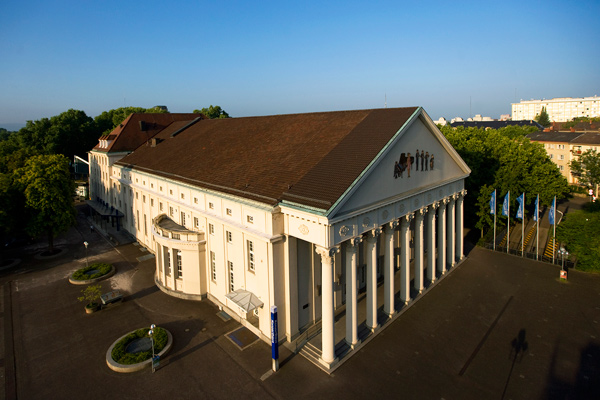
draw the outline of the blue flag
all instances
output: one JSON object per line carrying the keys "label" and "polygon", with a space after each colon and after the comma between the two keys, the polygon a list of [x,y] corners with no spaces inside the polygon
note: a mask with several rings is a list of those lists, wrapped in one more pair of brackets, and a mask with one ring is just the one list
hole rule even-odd
{"label": "blue flag", "polygon": [[554,225],[555,221],[555,207],[556,197],[555,197],[552,202],[549,214],[549,221],[550,225]]}
{"label": "blue flag", "polygon": [[524,219],[523,218],[523,212],[524,204],[523,206],[524,200],[524,193],[516,199],[519,204],[519,206],[517,211],[516,218]]}
{"label": "blue flag", "polygon": [[533,216],[534,221],[536,221],[538,220],[539,210],[539,194],[536,198],[535,204],[535,208],[534,217]]}
{"label": "blue flag", "polygon": [[496,191],[495,189],[491,196],[491,199],[489,203],[490,207],[490,214],[496,214]]}
{"label": "blue flag", "polygon": [[508,216],[509,210],[509,198],[510,192],[507,192],[506,197],[505,195],[502,211],[502,215],[507,216]]}

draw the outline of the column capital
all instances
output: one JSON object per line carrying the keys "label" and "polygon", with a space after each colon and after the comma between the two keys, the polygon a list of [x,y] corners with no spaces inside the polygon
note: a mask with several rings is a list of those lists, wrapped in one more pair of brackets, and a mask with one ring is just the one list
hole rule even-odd
{"label": "column capital", "polygon": [[370,241],[371,240],[376,240],[377,238],[382,232],[381,228],[375,228],[365,233],[366,239],[366,240]]}
{"label": "column capital", "polygon": [[401,222],[410,223],[414,217],[414,213],[408,213],[400,218],[400,220]]}
{"label": "column capital", "polygon": [[460,191],[459,194],[460,196],[464,198],[466,196],[467,192],[467,191],[468,190],[464,189]]}
{"label": "column capital", "polygon": [[440,205],[440,208],[442,205],[445,206],[450,202],[450,198],[448,197],[445,198],[439,201]]}
{"label": "column capital", "polygon": [[415,213],[417,217],[421,217],[425,215],[427,212],[427,207],[422,207],[415,212]]}
{"label": "column capital", "polygon": [[360,242],[361,244],[363,240],[362,236],[359,236],[351,238],[349,240],[351,246],[356,247],[360,245]]}
{"label": "column capital", "polygon": [[320,255],[322,257],[333,257],[339,250],[339,246],[335,246],[328,248],[322,247],[317,245],[315,248],[316,253]]}
{"label": "column capital", "polygon": [[440,206],[439,202],[435,201],[428,206],[432,208],[432,211],[434,211]]}
{"label": "column capital", "polygon": [[393,220],[385,225],[386,228],[392,230],[392,231],[396,229],[399,225],[399,221],[397,220]]}

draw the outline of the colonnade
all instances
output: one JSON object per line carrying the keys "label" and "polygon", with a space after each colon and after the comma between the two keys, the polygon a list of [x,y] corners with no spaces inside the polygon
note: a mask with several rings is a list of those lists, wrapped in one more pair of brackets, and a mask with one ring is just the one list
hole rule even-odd
{"label": "colonnade", "polygon": [[[335,364],[334,289],[335,254],[343,248],[345,254],[346,302],[346,329],[345,340],[353,349],[358,343],[357,299],[358,295],[357,278],[359,246],[364,246],[366,266],[366,326],[374,332],[378,327],[377,314],[377,244],[379,240],[383,245],[384,260],[383,264],[384,298],[383,311],[391,318],[396,312],[395,305],[396,290],[394,281],[396,270],[394,262],[395,246],[394,235],[399,230],[400,263],[400,279],[399,298],[406,305],[411,301],[410,240],[411,223],[414,218],[414,289],[420,294],[424,289],[425,279],[424,274],[427,270],[426,280],[432,282],[463,258],[463,201],[465,190],[416,210],[401,217],[330,248],[315,246],[317,253],[321,256],[322,272],[322,352],[321,361],[327,365]],[[425,246],[428,250],[425,258]]]}

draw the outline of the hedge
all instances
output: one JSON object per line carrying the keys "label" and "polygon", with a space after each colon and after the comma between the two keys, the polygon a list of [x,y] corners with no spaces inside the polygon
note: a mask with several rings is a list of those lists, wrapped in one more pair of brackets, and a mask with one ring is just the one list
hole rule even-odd
{"label": "hedge", "polygon": [[[133,340],[140,338],[148,337],[149,328],[141,328],[125,336],[117,343],[115,345],[111,353],[111,356],[114,361],[120,364],[130,365],[139,363],[149,359],[152,357],[152,350],[150,350],[133,354],[125,352],[127,347]],[[165,347],[168,341],[168,336],[166,331],[159,327],[154,328],[154,353],[157,354]]]}
{"label": "hedge", "polygon": [[[72,276],[72,280],[89,280],[93,279],[98,278],[109,273],[112,269],[112,264],[104,263],[95,263],[88,266],[89,267],[82,268],[74,272]],[[92,270],[98,270],[98,272],[93,274],[87,274],[87,272]]]}

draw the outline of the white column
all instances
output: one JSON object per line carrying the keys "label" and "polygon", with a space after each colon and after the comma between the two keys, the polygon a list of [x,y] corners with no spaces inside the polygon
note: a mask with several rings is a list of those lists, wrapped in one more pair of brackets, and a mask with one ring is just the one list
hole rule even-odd
{"label": "white column", "polygon": [[358,326],[357,315],[357,279],[358,257],[358,248],[362,240],[361,236],[348,240],[346,248],[346,338],[346,342],[353,348],[358,342],[358,335],[357,331]]}
{"label": "white column", "polygon": [[446,205],[448,201],[447,199],[444,199],[439,202],[438,214],[437,216],[438,222],[437,233],[438,231],[437,262],[437,268],[440,273],[445,274],[446,270],[446,214]]}
{"label": "white column", "polygon": [[322,301],[322,313],[321,317],[322,331],[322,353],[321,357],[323,362],[329,365],[335,361],[335,340],[334,317],[334,254],[338,251],[337,247],[327,249],[319,246],[315,246],[316,252],[321,256],[322,272],[322,289],[321,293]]}
{"label": "white column", "polygon": [[449,201],[446,212],[448,221],[447,226],[447,263],[448,267],[453,267],[455,264],[455,195],[452,195],[449,199]]}
{"label": "white column", "polygon": [[414,214],[408,214],[401,218],[400,238],[401,246],[401,278],[400,299],[407,304],[410,300],[410,271],[409,267],[410,259],[410,239],[409,235],[410,229],[410,222]]}
{"label": "white column", "polygon": [[456,221],[457,240],[456,241],[456,256],[458,260],[462,260],[464,257],[464,233],[463,229],[464,209],[463,205],[465,194],[466,196],[466,190],[462,190],[459,195],[457,200]]}
{"label": "white column", "polygon": [[365,248],[367,269],[366,284],[367,297],[366,306],[366,325],[373,331],[378,327],[377,318],[377,241],[378,237],[381,232],[380,229],[374,229],[366,234],[366,250]]}
{"label": "white column", "polygon": [[423,227],[423,221],[426,210],[425,208],[422,208],[415,213],[415,264],[414,287],[420,295],[424,288],[423,282],[424,264]]}
{"label": "white column", "polygon": [[391,318],[395,312],[394,297],[394,243],[395,229],[398,224],[397,220],[389,223],[385,227],[385,239],[384,241],[385,245],[384,268],[384,312]]}
{"label": "white column", "polygon": [[432,284],[436,278],[435,270],[436,252],[435,232],[436,233],[434,218],[435,216],[435,211],[438,206],[438,202],[434,202],[433,204],[429,206],[427,214],[427,224],[428,228],[427,241],[428,250],[427,269],[427,278]]}

